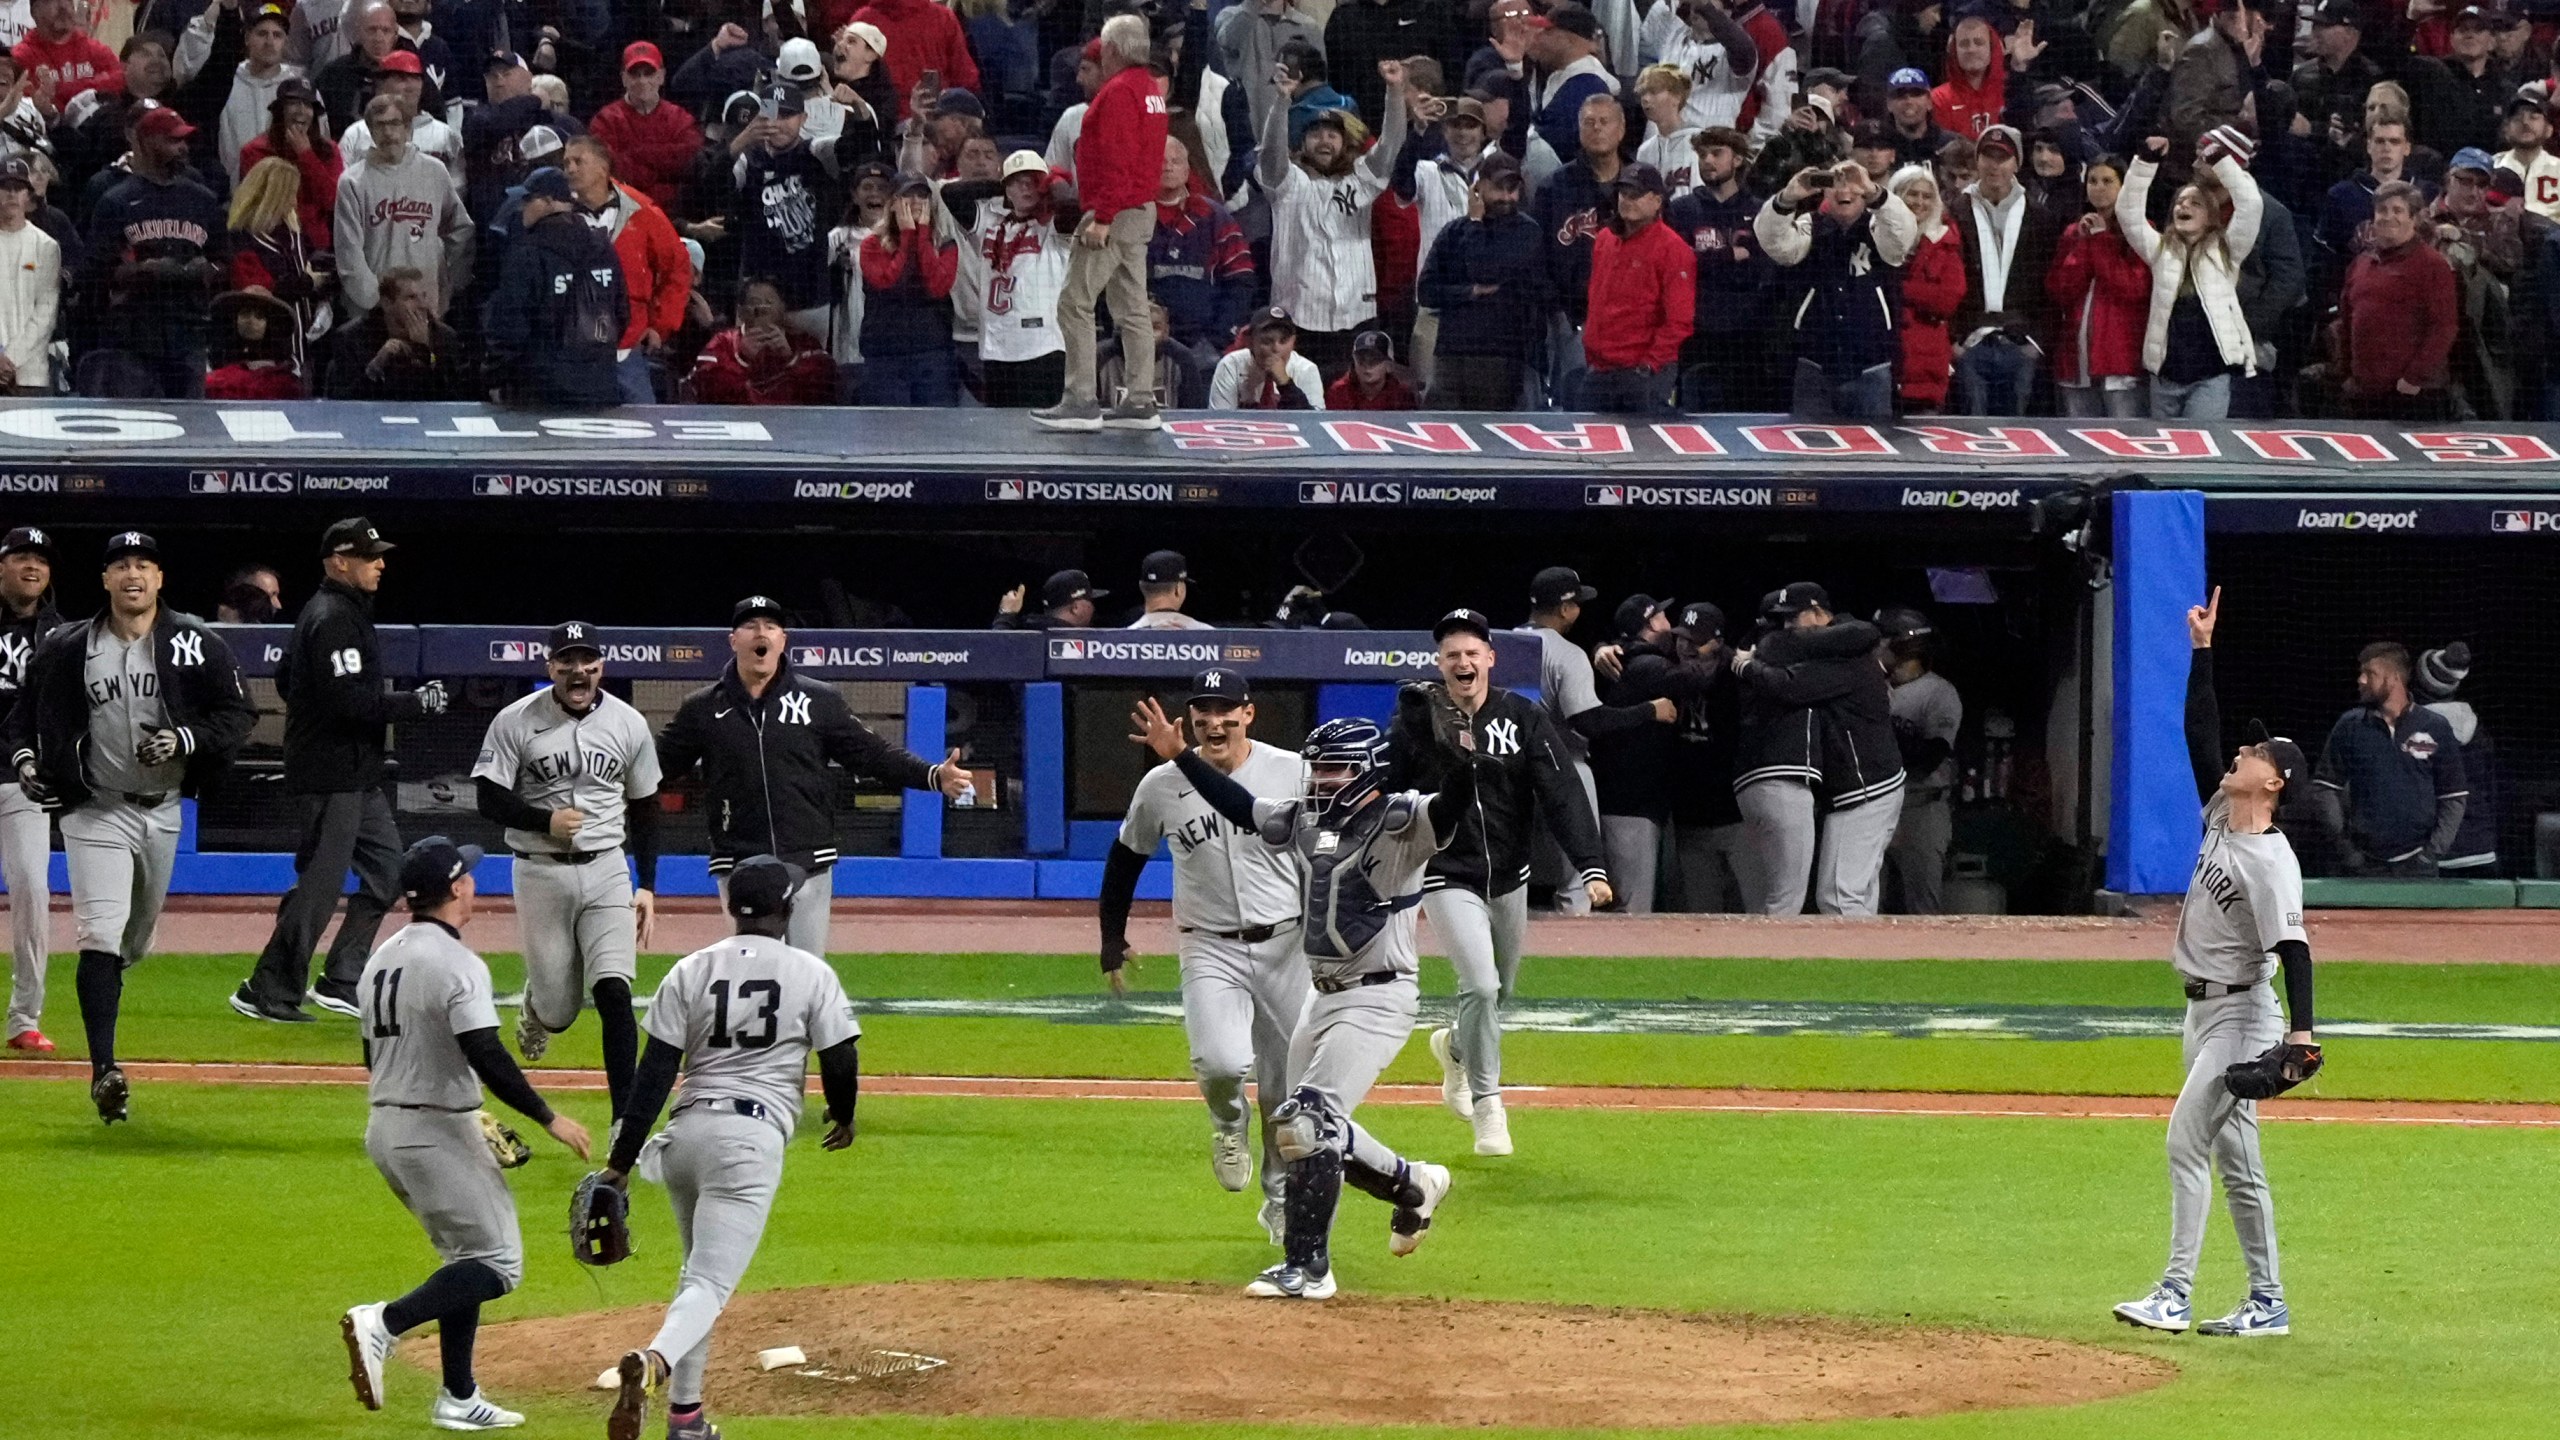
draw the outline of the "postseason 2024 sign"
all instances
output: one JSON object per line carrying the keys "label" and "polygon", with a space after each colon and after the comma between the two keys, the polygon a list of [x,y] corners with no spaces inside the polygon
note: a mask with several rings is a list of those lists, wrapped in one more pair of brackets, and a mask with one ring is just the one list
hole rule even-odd
{"label": "postseason 2024 sign", "polygon": [[1021,416],[982,410],[642,407],[587,414],[526,412],[479,405],[238,404],[24,400],[0,402],[0,503],[66,524],[132,499],[214,509],[293,502],[390,509],[412,502],[466,502],[489,513],[617,510],[716,525],[730,506],[807,521],[866,513],[1248,507],[1320,513],[1510,510],[1608,513],[1866,512],[2024,528],[2035,500],[2056,490],[2134,476],[2155,485],[2206,490],[2212,528],[2334,534],[2560,534],[2560,427],[1946,419],[1824,424],[1763,415],[1677,418],[1284,412],[1175,414],[1162,432],[1061,436],[1035,430]]}

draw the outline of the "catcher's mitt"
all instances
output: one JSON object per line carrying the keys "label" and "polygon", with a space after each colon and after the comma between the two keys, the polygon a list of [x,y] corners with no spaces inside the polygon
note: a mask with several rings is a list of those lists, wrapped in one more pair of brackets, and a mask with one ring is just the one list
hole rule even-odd
{"label": "catcher's mitt", "polygon": [[1449,694],[1444,684],[1434,681],[1405,684],[1399,693],[1400,720],[1416,734],[1427,735],[1440,750],[1447,752],[1473,749],[1471,722]]}
{"label": "catcher's mitt", "polygon": [[628,1226],[628,1196],[622,1186],[605,1182],[602,1172],[591,1172],[583,1177],[573,1191],[570,1204],[570,1235],[573,1258],[586,1266],[609,1266],[629,1257],[631,1250]]}
{"label": "catcher's mitt", "polygon": [[2262,1100],[2278,1096],[2318,1073],[2323,1064],[2321,1048],[2315,1043],[2280,1043],[2270,1047],[2252,1059],[2226,1067],[2224,1076],[2227,1088],[2239,1099]]}
{"label": "catcher's mitt", "polygon": [[531,1148],[520,1135],[484,1109],[476,1115],[483,1135],[499,1168],[511,1169],[526,1165],[532,1157]]}

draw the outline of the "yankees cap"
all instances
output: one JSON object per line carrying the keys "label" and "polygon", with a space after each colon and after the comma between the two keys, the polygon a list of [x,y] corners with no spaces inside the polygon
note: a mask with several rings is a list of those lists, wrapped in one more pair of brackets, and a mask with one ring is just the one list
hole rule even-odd
{"label": "yankees cap", "polygon": [[1764,597],[1762,611],[1765,618],[1788,619],[1809,609],[1819,608],[1828,611],[1833,608],[1827,590],[1816,582],[1794,582]]}
{"label": "yankees cap", "polygon": [[1690,602],[1680,612],[1676,628],[1698,642],[1722,638],[1728,621],[1720,607],[1710,602]]}
{"label": "yankees cap", "polygon": [[136,530],[123,530],[115,533],[108,539],[101,565],[110,565],[125,555],[140,555],[157,563],[160,559],[160,553],[156,540],[149,534]]}
{"label": "yankees cap", "polygon": [[594,627],[582,621],[566,621],[551,628],[548,641],[548,653],[554,657],[576,652],[585,652],[601,657],[601,648],[596,640]]}
{"label": "yankees cap", "polygon": [[1208,703],[1239,705],[1250,703],[1252,697],[1247,679],[1242,672],[1222,667],[1213,667],[1200,672],[1193,680],[1187,702],[1193,705]]}
{"label": "yankees cap", "polygon": [[485,852],[477,845],[461,845],[440,834],[419,839],[405,850],[399,872],[399,883],[403,895],[413,906],[438,904],[451,895],[458,880],[478,866]]}
{"label": "yankees cap", "polygon": [[4,539],[0,539],[0,557],[23,552],[32,552],[42,555],[49,563],[54,557],[53,542],[48,532],[38,527],[22,526],[10,530]]}
{"label": "yankees cap", "polygon": [[1674,608],[1677,602],[1669,598],[1657,599],[1642,593],[1636,593],[1623,600],[1614,613],[1614,621],[1620,633],[1629,636],[1637,636],[1651,619]]}
{"label": "yankees cap", "polygon": [[1110,591],[1093,585],[1085,571],[1078,569],[1057,571],[1047,579],[1042,590],[1042,603],[1044,608],[1053,609],[1070,604],[1079,599],[1100,600],[1109,596]]}
{"label": "yankees cap", "polygon": [[766,853],[742,859],[729,873],[726,884],[726,905],[733,916],[756,918],[788,914],[794,892],[807,878],[807,871]]}
{"label": "yankees cap", "polygon": [[752,619],[761,617],[773,620],[776,624],[788,626],[784,609],[777,600],[763,594],[755,594],[741,599],[733,607],[730,625],[733,630]]}
{"label": "yankees cap", "polygon": [[2290,787],[2308,767],[2304,753],[2296,742],[2287,737],[2272,735],[2262,720],[2250,720],[2245,731],[2248,743],[2261,747],[2286,786]]}
{"label": "yankees cap", "polygon": [[1569,567],[1551,566],[1538,571],[1531,582],[1530,599],[1534,605],[1546,606],[1558,604],[1569,600],[1587,604],[1597,597],[1597,589],[1583,583],[1577,571]]}
{"label": "yankees cap", "polygon": [[322,554],[324,558],[332,555],[349,554],[367,558],[384,554],[394,547],[393,543],[382,538],[377,528],[367,518],[359,516],[344,519],[333,524],[324,532]]}
{"label": "yankees cap", "polygon": [[1142,561],[1140,575],[1141,583],[1156,584],[1187,582],[1192,578],[1188,573],[1187,560],[1181,553],[1169,550],[1158,550],[1147,555]]}
{"label": "yankees cap", "polygon": [[1492,636],[1492,626],[1488,618],[1480,612],[1463,607],[1447,613],[1435,625],[1432,632],[1435,642],[1443,640],[1450,634],[1461,632],[1472,633],[1490,644]]}

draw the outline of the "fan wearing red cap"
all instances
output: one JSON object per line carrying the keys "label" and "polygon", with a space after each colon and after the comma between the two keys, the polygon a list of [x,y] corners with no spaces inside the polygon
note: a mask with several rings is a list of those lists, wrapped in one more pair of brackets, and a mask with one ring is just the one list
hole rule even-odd
{"label": "fan wearing red cap", "polygon": [[701,134],[693,116],[682,107],[662,100],[666,75],[663,58],[656,45],[641,41],[625,47],[621,60],[622,97],[603,106],[590,123],[589,130],[614,156],[616,176],[674,217],[684,178],[701,149]]}
{"label": "fan wearing red cap", "polygon": [[10,53],[28,84],[28,95],[49,113],[57,113],[78,96],[94,89],[119,97],[125,89],[124,68],[116,53],[81,29],[75,21],[76,0],[29,0],[28,13],[32,26]]}
{"label": "fan wearing red cap", "polygon": [[227,237],[227,215],[208,189],[187,175],[188,139],[196,131],[176,110],[146,101],[130,117],[129,175],[109,189],[93,211],[83,275],[95,294],[108,297],[100,334],[112,337],[118,389],[106,393],[184,398],[200,396],[206,371],[205,330],[212,294],[222,272],[209,253]]}

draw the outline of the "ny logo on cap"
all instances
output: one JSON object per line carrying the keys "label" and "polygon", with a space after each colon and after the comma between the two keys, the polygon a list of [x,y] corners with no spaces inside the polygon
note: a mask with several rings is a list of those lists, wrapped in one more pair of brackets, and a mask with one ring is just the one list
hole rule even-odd
{"label": "ny logo on cap", "polygon": [[775,607],[776,603],[769,597],[760,594],[750,596],[746,602],[749,607],[760,608]]}
{"label": "ny logo on cap", "polygon": [[27,532],[27,536],[30,543],[36,545],[50,545],[49,538],[45,532],[38,528],[30,527]]}
{"label": "ny logo on cap", "polygon": [[114,543],[120,546],[141,544],[143,537],[139,531],[126,531],[119,534],[116,538]]}
{"label": "ny logo on cap", "polygon": [[1206,690],[1218,690],[1223,688],[1223,676],[1220,672],[1213,671],[1205,673],[1202,679],[1202,688]]}
{"label": "ny logo on cap", "polygon": [[564,627],[564,637],[571,640],[580,640],[585,638],[585,629],[582,624],[572,622]]}

